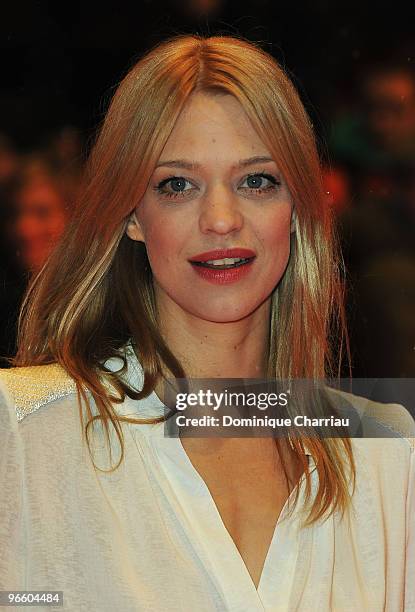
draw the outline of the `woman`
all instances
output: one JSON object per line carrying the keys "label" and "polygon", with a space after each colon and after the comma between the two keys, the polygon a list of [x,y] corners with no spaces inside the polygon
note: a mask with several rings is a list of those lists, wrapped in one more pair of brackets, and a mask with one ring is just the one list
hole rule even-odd
{"label": "woman", "polygon": [[[413,532],[408,529],[413,504],[413,449],[406,431],[389,440],[352,440],[348,438],[168,438],[164,436],[163,378],[319,378],[336,366],[342,347],[341,285],[329,212],[325,208],[313,130],[292,84],[271,57],[253,44],[234,37],[177,36],[152,49],[127,75],[114,97],[91,157],[85,194],[62,241],[33,284],[23,308],[16,368],[2,374],[4,401],[1,430],[7,446],[3,455],[2,494],[6,520],[2,525],[1,589],[61,589],[67,610],[402,610],[414,605],[412,584],[404,578],[414,569]],[[410,429],[410,417],[400,408],[397,429]]]}

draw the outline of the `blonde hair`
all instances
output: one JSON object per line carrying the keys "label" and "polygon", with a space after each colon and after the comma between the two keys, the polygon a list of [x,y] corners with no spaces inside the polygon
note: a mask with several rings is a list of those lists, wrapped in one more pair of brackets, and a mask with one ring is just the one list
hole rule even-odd
{"label": "blonde hair", "polygon": [[[272,308],[268,376],[272,378],[321,378],[339,369],[346,333],[340,260],[330,212],[324,200],[319,158],[312,126],[294,87],[276,61],[256,44],[231,36],[180,35],[168,39],[151,50],[131,69],[116,91],[88,163],[85,189],[62,240],[29,289],[22,310],[19,329],[19,348],[14,365],[44,364],[57,361],[77,381],[81,416],[82,400],[89,407],[85,388],[91,392],[99,412],[85,424],[85,433],[89,448],[88,427],[97,417],[103,424],[109,441],[108,421],[112,423],[121,446],[120,465],[124,454],[123,434],[119,421],[139,423],[144,421],[116,415],[110,402],[122,402],[126,395],[135,399],[147,397],[154,389],[161,375],[162,363],[175,377],[186,378],[183,368],[159,333],[151,272],[144,246],[125,237],[126,222],[143,195],[162,150],[182,109],[193,92],[231,94],[239,101],[263,141],[278,164],[293,198],[296,217],[290,259],[285,274],[272,296]],[[344,511],[349,501],[347,466],[354,479],[354,464],[350,439],[345,438],[309,438],[306,443],[316,462],[320,484],[307,520],[312,522],[337,508]],[[140,393],[130,389],[119,375],[103,372],[103,361],[117,354],[130,338],[144,372],[144,385]],[[311,485],[303,439],[293,439],[293,445],[306,473],[306,500],[310,499]],[[119,396],[110,396],[104,385],[104,378],[109,378]]]}

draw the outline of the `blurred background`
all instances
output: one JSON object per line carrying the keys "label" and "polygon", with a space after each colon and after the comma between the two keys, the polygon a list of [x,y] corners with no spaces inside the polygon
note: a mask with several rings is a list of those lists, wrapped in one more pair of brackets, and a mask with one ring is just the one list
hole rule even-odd
{"label": "blurred background", "polygon": [[[402,0],[383,6],[353,0],[330,3],[319,0],[301,3],[268,0],[145,0],[127,3],[56,3],[40,1],[15,2],[3,9],[0,30],[2,63],[0,105],[0,366],[7,367],[7,357],[14,354],[17,313],[28,280],[41,266],[61,234],[74,206],[87,153],[118,82],[143,51],[167,36],[180,33],[237,34],[258,42],[282,64],[296,85],[315,126],[324,167],[327,205],[335,209],[347,270],[347,310],[351,340],[353,373],[355,377],[415,377],[415,43],[410,10]],[[259,86],[266,75],[258,75]]]}

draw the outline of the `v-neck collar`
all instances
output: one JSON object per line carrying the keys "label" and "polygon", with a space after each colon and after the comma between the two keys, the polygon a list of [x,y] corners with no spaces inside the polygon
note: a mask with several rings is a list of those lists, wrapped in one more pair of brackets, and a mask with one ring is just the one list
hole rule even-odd
{"label": "v-neck collar", "polygon": [[[301,506],[301,497],[304,492],[305,474],[303,474],[284,505],[276,524],[257,588],[256,588],[239,550],[225,526],[215,502],[205,482],[193,465],[183,446],[179,437],[165,437],[163,423],[159,423],[146,429],[154,460],[159,464],[168,483],[167,492],[170,498],[174,498],[174,505],[179,507],[179,514],[184,515],[184,527],[188,530],[190,538],[210,563],[212,575],[216,580],[223,596],[228,603],[229,609],[253,612],[267,610],[285,610],[293,585],[298,553],[308,548],[307,543],[310,537],[310,529],[300,529],[297,515]],[[294,496],[297,486],[300,490],[298,504],[291,516],[287,516],[290,502]],[[315,464],[311,454],[307,453],[309,457],[309,472],[315,471]],[[281,608],[275,606],[280,600]]]}
{"label": "v-neck collar", "polygon": [[[296,568],[299,556],[308,555],[311,549],[312,527],[300,528],[300,515],[305,483],[304,472],[284,504],[276,523],[257,588],[237,547],[227,529],[207,485],[193,465],[182,444],[180,437],[165,437],[164,421],[154,424],[133,426],[131,431],[142,431],[150,449],[149,470],[158,465],[161,469],[163,476],[160,482],[171,504],[188,535],[189,539],[200,555],[210,567],[210,572],[230,610],[261,612],[265,610],[286,611],[295,583]],[[159,416],[165,414],[166,408],[154,391],[146,399],[135,401],[128,398],[115,408],[119,414],[135,416]],[[126,380],[136,388],[142,374],[141,366],[132,350],[127,353],[128,370],[124,375]],[[305,452],[308,456],[312,488],[316,488],[316,467],[313,457],[305,445]],[[298,487],[299,493],[298,503],[292,514],[288,516],[289,505]],[[106,366],[115,371],[121,367],[121,361],[116,359],[106,362]]]}

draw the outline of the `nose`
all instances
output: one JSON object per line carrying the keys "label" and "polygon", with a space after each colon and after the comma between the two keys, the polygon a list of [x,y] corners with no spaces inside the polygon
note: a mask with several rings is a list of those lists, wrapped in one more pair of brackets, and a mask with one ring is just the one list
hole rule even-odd
{"label": "nose", "polygon": [[243,224],[243,217],[237,197],[222,186],[216,186],[208,191],[205,195],[202,204],[201,212],[199,220],[199,226],[202,233],[207,233],[211,232],[219,234],[226,234],[240,230]]}

